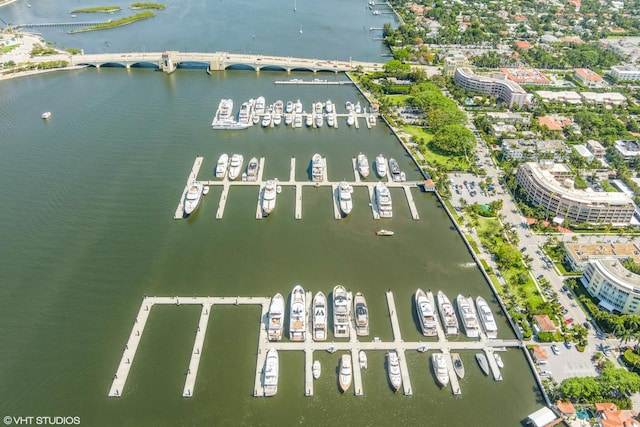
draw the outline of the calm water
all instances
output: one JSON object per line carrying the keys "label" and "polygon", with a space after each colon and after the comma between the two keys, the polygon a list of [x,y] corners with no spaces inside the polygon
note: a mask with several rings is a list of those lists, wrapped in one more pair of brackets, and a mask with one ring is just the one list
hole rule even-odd
{"label": "calm water", "polygon": [[[356,188],[354,209],[348,220],[334,221],[329,188],[307,188],[303,194],[303,220],[294,221],[294,193],[284,187],[274,214],[266,220],[255,221],[256,188],[233,188],[222,221],[215,218],[220,189],[212,188],[195,215],[179,222],[171,219],[195,156],[205,156],[199,177],[208,180],[218,157],[222,152],[266,157],[265,177],[287,178],[291,156],[297,159],[296,177],[305,180],[309,160],[315,151],[327,157],[330,180],[351,178],[350,158],[362,150],[372,159],[378,152],[397,159],[410,180],[420,176],[385,126],[356,130],[341,123],[339,129],[251,129],[240,132],[213,132],[209,126],[220,98],[230,97],[239,102],[263,94],[269,102],[300,98],[308,111],[313,101],[332,99],[343,112],[345,100],[365,102],[352,86],[295,87],[272,84],[282,73],[225,72],[209,76],[200,70],[180,70],[169,76],[151,70],[101,69],[43,75],[0,83],[0,260],[0,274],[0,416],[81,416],[82,425],[323,425],[341,422],[354,425],[514,426],[541,405],[539,393],[522,353],[513,349],[505,354],[504,382],[496,382],[479,373],[471,352],[462,354],[467,370],[460,398],[436,386],[426,354],[407,353],[414,396],[393,395],[387,384],[383,352],[369,352],[369,371],[363,372],[364,398],[339,394],[334,373],[340,354],[316,353],[324,368],[312,398],[304,397],[303,352],[281,352],[279,395],[269,399],[252,398],[259,315],[258,307],[217,307],[213,308],[193,398],[184,400],[181,395],[200,310],[196,307],[154,307],[122,398],[110,399],[106,396],[143,295],[287,295],[296,282],[308,290],[330,292],[337,282],[366,295],[371,314],[371,336],[392,339],[384,292],[393,289],[404,340],[423,340],[414,321],[411,302],[415,288],[444,289],[451,298],[460,293],[492,297],[488,286],[476,268],[467,266],[472,259],[433,195],[413,191],[421,219],[413,222],[402,191],[393,190],[394,219],[382,222],[372,220],[365,189]],[[346,46],[336,34],[341,24],[314,14],[303,35],[317,31],[327,35],[327,44],[346,58],[352,46],[368,59],[378,55],[369,35]],[[350,14],[350,26],[373,25],[364,3],[331,1],[313,6],[313,12]],[[198,10],[212,10],[208,2],[167,3],[175,9],[168,18],[198,30]],[[23,2],[0,10],[18,23],[20,15],[54,8],[54,1],[35,2],[28,10]],[[192,40],[204,50],[241,49],[213,27],[211,35],[221,40],[207,44],[194,35]],[[253,19],[244,34],[270,29],[278,21]],[[161,41],[153,50],[175,37],[188,44],[193,35],[154,33]],[[382,226],[396,231],[394,238],[375,238],[374,231]],[[293,15],[288,1],[275,5],[251,4],[242,7],[282,8]],[[504,317],[499,316],[500,337],[513,338]],[[108,37],[125,41],[141,29],[127,30]],[[231,3],[220,2],[219,13],[239,13]],[[291,41],[292,54],[302,54],[302,44]],[[54,112],[49,122],[39,118],[45,109]],[[298,0],[298,14],[312,5]],[[310,74],[291,74],[291,78],[310,78]]]}

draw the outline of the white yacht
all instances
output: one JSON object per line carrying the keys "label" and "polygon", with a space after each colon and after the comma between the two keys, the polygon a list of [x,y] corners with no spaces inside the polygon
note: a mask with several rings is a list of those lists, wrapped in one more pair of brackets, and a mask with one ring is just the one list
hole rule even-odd
{"label": "white yacht", "polygon": [[250,110],[251,105],[250,102],[243,102],[239,111],[238,116],[238,123],[241,124],[249,124]]}
{"label": "white yacht", "polygon": [[445,359],[445,354],[437,352],[432,355],[432,365],[435,376],[438,381],[442,387],[446,386],[450,382],[449,374]]}
{"label": "white yacht", "polygon": [[254,106],[254,112],[256,115],[261,115],[265,113],[266,103],[265,104],[265,99],[262,95],[256,99]]}
{"label": "white yacht", "polygon": [[267,216],[272,212],[276,205],[277,185],[275,180],[268,180],[265,184],[262,195],[262,210],[264,216]]}
{"label": "white yacht", "polygon": [[325,341],[327,338],[327,303],[326,298],[323,292],[317,292],[313,300],[313,341]]}
{"label": "white yacht", "polygon": [[302,111],[303,106],[300,100],[298,98],[294,104],[294,113],[295,111],[296,115],[299,115],[303,113],[303,109]]}
{"label": "white yacht", "polygon": [[336,285],[333,291],[333,316],[334,336],[337,338],[349,338],[350,334],[350,318],[348,296],[345,288],[341,285]]}
{"label": "white yacht", "polygon": [[378,182],[375,187],[375,200],[378,211],[380,218],[390,218],[393,216],[392,203],[391,195],[389,190],[383,182]]}
{"label": "white yacht", "polygon": [[268,325],[268,339],[271,341],[280,341],[282,337],[283,322],[284,316],[284,300],[283,296],[278,292],[272,299],[270,305],[268,315],[269,322]]}
{"label": "white yacht", "polygon": [[216,166],[215,173],[216,178],[223,178],[226,176],[229,162],[229,156],[225,153],[223,153],[219,158]]}
{"label": "white yacht", "polygon": [[475,357],[482,371],[485,375],[489,375],[490,371],[490,370],[487,358],[485,354],[483,353],[476,353]]}
{"label": "white yacht", "polygon": [[352,111],[350,111],[347,116],[347,125],[350,126],[354,125],[356,117],[354,112]]}
{"label": "white yacht", "polygon": [[293,123],[293,128],[301,128],[303,119],[301,113],[296,113]]}
{"label": "white yacht", "polygon": [[337,189],[340,208],[344,215],[348,215],[352,211],[353,203],[352,199],[353,187],[345,181],[341,181]]}
{"label": "white yacht", "polygon": [[293,290],[291,295],[290,312],[289,339],[292,341],[304,341],[306,334],[306,296],[304,290],[300,285],[296,285]]}
{"label": "white yacht", "polygon": [[247,181],[257,181],[259,169],[259,163],[258,158],[255,157],[251,158],[247,165],[246,173],[247,179]]}
{"label": "white yacht", "polygon": [[262,127],[267,127],[271,125],[272,120],[272,116],[270,112],[266,112],[263,117],[261,123]]}
{"label": "white yacht", "polygon": [[303,115],[306,115],[306,119],[305,123],[307,127],[312,127],[313,125],[313,118],[312,114],[308,114],[305,112],[303,112]]}
{"label": "white yacht", "polygon": [[360,336],[369,336],[369,314],[367,305],[366,300],[364,296],[361,292],[357,292],[355,296],[353,302],[353,311],[355,318],[356,335]]}
{"label": "white yacht", "polygon": [[324,118],[322,113],[317,113],[319,114],[316,114],[315,122],[315,126],[318,128],[322,127],[324,122]]}
{"label": "white yacht", "polygon": [[45,120],[50,118],[52,113],[49,111],[45,111],[47,112],[42,113],[42,119],[46,119]]}
{"label": "white yacht", "polygon": [[428,298],[426,293],[420,288],[418,288],[415,295],[415,303],[418,317],[423,335],[426,336],[437,336],[437,322],[434,308]]}
{"label": "white yacht", "polygon": [[352,375],[351,356],[348,354],[343,354],[341,358],[339,370],[339,382],[340,388],[342,392],[346,392],[350,388],[352,380]]}
{"label": "white yacht", "polygon": [[390,158],[389,161],[389,171],[391,175],[392,180],[396,182],[401,181],[401,171],[398,162],[394,158]]}
{"label": "white yacht", "polygon": [[334,127],[335,123],[335,117],[333,113],[328,113],[327,116],[327,123],[329,127]]}
{"label": "white yacht", "polygon": [[378,154],[380,155],[376,156],[375,165],[376,171],[379,177],[382,178],[386,177],[387,173],[387,164],[386,160],[382,154]]}
{"label": "white yacht", "polygon": [[233,100],[231,99],[222,99],[220,102],[218,110],[218,119],[221,121],[232,119],[233,104]]}
{"label": "white yacht", "polygon": [[479,324],[477,316],[472,304],[470,303],[468,298],[461,294],[459,294],[456,300],[458,308],[459,313],[461,317],[461,321],[466,334],[470,338],[475,338],[479,337]]}
{"label": "white yacht", "polygon": [[345,107],[348,113],[349,112],[353,111],[353,106],[352,102],[346,100]]}
{"label": "white yacht", "polygon": [[285,113],[292,113],[293,111],[294,106],[292,101],[290,100],[286,102]]}
{"label": "white yacht", "polygon": [[280,125],[282,121],[282,114],[275,112],[273,114],[273,125],[276,126]]}
{"label": "white yacht", "polygon": [[189,215],[195,211],[199,204],[202,197],[204,187],[201,181],[195,181],[191,183],[185,195],[184,206],[184,214]]}
{"label": "white yacht", "polygon": [[493,314],[486,301],[483,297],[479,296],[476,299],[476,304],[479,317],[485,332],[488,338],[493,339],[497,339],[497,325],[494,318]]}
{"label": "white yacht", "polygon": [[319,360],[314,360],[313,364],[312,365],[312,372],[314,379],[318,379],[320,377],[321,373],[321,365]]}
{"label": "white yacht", "polygon": [[323,180],[324,176],[324,166],[322,156],[317,153],[312,156],[311,165],[311,176],[313,182],[319,182]]}
{"label": "white yacht", "polygon": [[494,352],[493,355],[497,365],[500,369],[504,368],[504,364],[503,360],[499,354]]}
{"label": "white yacht", "polygon": [[291,125],[293,122],[293,113],[285,113],[285,119],[284,121],[287,126]]}
{"label": "white yacht", "polygon": [[355,104],[354,109],[354,110],[356,114],[360,114],[362,112],[362,108],[360,103],[359,101]]}
{"label": "white yacht", "polygon": [[446,335],[456,335],[459,333],[457,316],[456,315],[454,309],[447,296],[440,290],[437,295],[439,309],[443,327]]}
{"label": "white yacht", "polygon": [[264,396],[267,397],[273,396],[277,393],[279,370],[279,358],[277,350],[275,348],[271,348],[268,352],[266,357],[263,375],[264,375],[263,384],[264,392]]}
{"label": "white yacht", "polygon": [[368,177],[370,173],[370,169],[368,159],[366,155],[364,153],[360,152],[357,157],[357,167],[358,171],[362,178],[366,178]]}
{"label": "white yacht", "polygon": [[325,109],[327,113],[333,113],[333,104],[331,100],[327,100],[325,104]]}
{"label": "white yacht", "polygon": [[387,365],[389,381],[395,392],[399,390],[402,384],[402,379],[398,355],[395,350],[391,350],[386,353],[387,359]]}
{"label": "white yacht", "polygon": [[367,369],[368,367],[368,361],[367,356],[364,350],[360,350],[359,353],[359,360],[360,368],[363,369]]}
{"label": "white yacht", "polygon": [[323,111],[323,106],[321,102],[316,102],[314,105],[314,110],[316,114],[321,114]]}
{"label": "white yacht", "polygon": [[274,115],[275,114],[283,115],[284,113],[284,104],[282,100],[278,100],[274,103],[273,108]]}
{"label": "white yacht", "polygon": [[242,154],[233,154],[230,160],[229,169],[229,179],[234,180],[240,175],[242,168],[244,159]]}

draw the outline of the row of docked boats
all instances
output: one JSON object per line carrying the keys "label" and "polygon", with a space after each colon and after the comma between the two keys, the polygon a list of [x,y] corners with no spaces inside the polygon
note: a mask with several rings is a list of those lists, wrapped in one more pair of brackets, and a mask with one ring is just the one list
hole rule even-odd
{"label": "row of docked boats", "polygon": [[192,214],[198,207],[202,198],[202,196],[207,194],[209,190],[209,187],[204,185],[201,181],[192,181],[189,185],[184,197],[183,206],[184,215],[188,216]]}
{"label": "row of docked boats", "polygon": [[[476,299],[474,307],[472,298],[459,294],[456,300],[461,322],[466,335],[470,338],[478,338],[482,329],[489,339],[497,339],[497,326],[494,316],[485,299],[479,295]],[[435,303],[431,292],[425,293],[422,289],[418,288],[415,294],[415,305],[422,333],[426,336],[436,336],[438,325]],[[458,318],[452,304],[444,292],[440,290],[437,294],[437,308],[445,335],[459,335],[459,325]]]}
{"label": "row of docked boats", "polygon": [[[353,319],[356,335],[365,336],[369,335],[369,316],[368,307],[364,295],[358,291],[352,301],[349,301],[349,296],[343,285],[337,285],[333,291],[333,330],[335,338],[349,338],[350,334],[353,308]],[[294,341],[305,341],[307,332],[307,308],[305,291],[301,285],[296,285],[291,293],[289,316],[289,340]],[[328,308],[327,299],[324,293],[320,291],[315,294],[312,306],[312,323],[311,328],[314,341],[326,341],[328,324]],[[267,333],[269,341],[278,341],[282,339],[283,331],[283,324],[285,313],[285,303],[283,295],[278,292],[271,300],[268,315]]]}
{"label": "row of docked boats", "polygon": [[236,153],[230,157],[225,152],[219,157],[214,170],[214,174],[216,178],[223,179],[228,176],[229,180],[234,180],[241,176],[242,181],[257,181],[259,169],[259,162],[256,157],[252,157],[247,164],[245,169],[243,172],[244,160],[244,155]]}

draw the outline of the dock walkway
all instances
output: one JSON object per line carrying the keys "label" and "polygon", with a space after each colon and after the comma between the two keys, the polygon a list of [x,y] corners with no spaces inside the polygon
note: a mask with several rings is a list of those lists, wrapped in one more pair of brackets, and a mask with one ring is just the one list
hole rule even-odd
{"label": "dock walkway", "polygon": [[[392,291],[386,292],[387,301],[391,322],[394,339],[394,344],[399,344],[403,343],[401,336],[394,299]],[[412,395],[412,389],[404,352],[403,346],[398,346],[396,349],[398,355],[402,380],[403,391],[405,395]]]}

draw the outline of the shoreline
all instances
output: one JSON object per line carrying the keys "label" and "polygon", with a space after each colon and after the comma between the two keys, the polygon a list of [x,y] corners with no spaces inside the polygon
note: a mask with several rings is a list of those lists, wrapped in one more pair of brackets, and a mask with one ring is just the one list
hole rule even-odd
{"label": "shoreline", "polygon": [[3,8],[1,7],[6,6],[15,2],[19,0],[8,0],[5,2],[0,3],[0,8]]}

